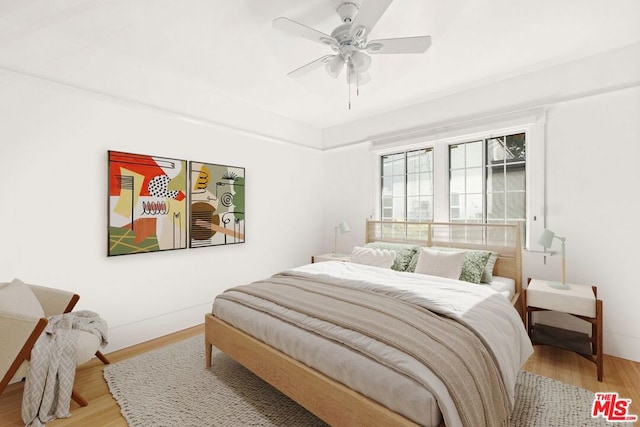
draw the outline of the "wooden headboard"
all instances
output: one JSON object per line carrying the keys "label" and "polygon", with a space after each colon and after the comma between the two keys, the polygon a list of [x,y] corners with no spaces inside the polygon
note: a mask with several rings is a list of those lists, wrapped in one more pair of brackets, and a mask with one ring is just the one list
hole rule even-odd
{"label": "wooden headboard", "polygon": [[516,292],[512,300],[515,308],[523,315],[521,304],[522,285],[521,244],[519,226],[511,224],[493,224],[419,222],[386,221],[367,220],[366,229],[366,243],[380,241],[398,243],[406,243],[429,247],[434,246],[494,251],[500,253],[494,268],[494,275],[513,278],[516,285]]}

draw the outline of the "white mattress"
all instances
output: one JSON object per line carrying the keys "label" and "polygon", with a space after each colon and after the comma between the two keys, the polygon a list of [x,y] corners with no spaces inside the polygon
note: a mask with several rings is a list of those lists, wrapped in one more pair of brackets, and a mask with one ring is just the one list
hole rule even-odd
{"label": "white mattress", "polygon": [[493,280],[490,284],[482,283],[480,285],[489,286],[495,290],[506,297],[509,301],[515,294],[515,280],[511,278],[504,277],[498,276],[493,276]]}

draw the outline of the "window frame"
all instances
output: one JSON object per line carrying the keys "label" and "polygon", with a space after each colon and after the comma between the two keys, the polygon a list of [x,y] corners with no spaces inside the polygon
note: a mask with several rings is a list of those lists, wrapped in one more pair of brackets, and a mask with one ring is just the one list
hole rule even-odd
{"label": "window frame", "polygon": [[546,208],[545,203],[545,154],[546,108],[538,108],[504,115],[495,118],[470,121],[456,124],[444,125],[413,132],[407,135],[398,134],[371,141],[370,150],[373,163],[374,185],[372,197],[372,218],[381,219],[381,156],[424,148],[433,148],[433,189],[434,195],[433,222],[450,222],[449,179],[449,146],[471,141],[525,132],[526,144],[526,196],[525,200],[526,206],[525,222],[526,234],[522,240],[523,249],[531,251],[532,236],[538,236],[544,229]]}
{"label": "window frame", "polygon": [[[392,179],[399,176],[403,177],[404,193],[403,197],[404,203],[403,212],[404,210],[404,221],[414,221],[408,219],[410,210],[409,207],[410,201],[410,197],[416,197],[409,195],[409,177],[412,173],[420,175],[423,171],[415,172],[409,172],[409,157],[410,153],[414,153],[420,151],[424,151],[430,154],[431,164],[429,170],[423,172],[430,174],[432,191],[430,195],[424,195],[430,197],[432,218],[422,218],[415,220],[419,222],[428,221],[433,221],[434,213],[433,207],[435,196],[435,192],[433,183],[434,179],[434,159],[432,147],[420,147],[415,149],[399,151],[394,153],[382,154],[379,157],[379,161],[380,173],[378,179],[379,180],[380,192],[377,199],[379,203],[378,206],[379,218],[383,218],[385,196],[382,192],[384,179],[388,177]],[[397,156],[402,155],[403,164],[403,173],[399,175],[393,174],[387,176],[383,175],[384,171],[384,157]],[[417,197],[422,199],[423,193],[419,192]],[[392,189],[391,201],[393,201],[394,198]]]}

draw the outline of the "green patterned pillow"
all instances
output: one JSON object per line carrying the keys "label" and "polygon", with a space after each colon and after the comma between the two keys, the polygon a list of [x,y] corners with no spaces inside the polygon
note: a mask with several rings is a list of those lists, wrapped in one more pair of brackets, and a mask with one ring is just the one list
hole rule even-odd
{"label": "green patterned pillow", "polygon": [[407,271],[408,266],[418,249],[418,246],[407,244],[383,242],[369,242],[364,247],[395,251],[396,255],[391,269],[402,272]]}
{"label": "green patterned pillow", "polygon": [[493,280],[493,272],[499,253],[492,251],[485,267],[481,280],[482,283],[491,283]]}
{"label": "green patterned pillow", "polygon": [[460,280],[476,284],[480,283],[488,260],[492,253],[488,251],[467,251],[465,254],[465,259],[460,277]]}

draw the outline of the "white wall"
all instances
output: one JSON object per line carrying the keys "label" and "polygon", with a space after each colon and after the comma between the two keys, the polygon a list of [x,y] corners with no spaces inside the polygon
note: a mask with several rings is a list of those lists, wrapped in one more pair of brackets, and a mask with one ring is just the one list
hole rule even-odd
{"label": "white wall", "polygon": [[[640,211],[640,200],[637,189],[640,179],[640,86],[557,104],[549,109],[547,125],[546,209],[547,227],[566,238],[567,281],[598,286],[598,297],[603,300],[604,322],[604,352],[640,362],[640,314],[639,310],[640,288],[636,270],[640,259],[640,229],[637,218]],[[525,267],[525,273],[532,277],[558,280],[561,256],[548,257],[545,266],[539,256],[531,256]]]}
{"label": "white wall", "polygon": [[[210,310],[214,296],[228,287],[263,278],[278,271],[308,262],[310,256],[322,250],[322,199],[318,194],[322,177],[322,151],[226,130],[219,126],[184,119],[175,115],[125,103],[109,98],[10,73],[0,77],[0,282],[18,277],[25,281],[74,291],[81,295],[78,308],[96,311],[110,323],[110,351],[204,322],[203,315]],[[114,257],[107,257],[107,150],[114,150],[241,166],[246,167],[246,244]]]}
{"label": "white wall", "polygon": [[[546,133],[546,226],[567,238],[567,280],[571,282],[598,285],[599,296],[604,302],[604,349],[606,353],[640,362],[640,315],[638,309],[640,290],[635,272],[640,255],[640,228],[637,221],[640,204],[636,189],[640,179],[640,119],[640,87],[614,90],[548,106]],[[340,198],[354,213],[352,221],[374,210],[375,196],[375,181],[371,169],[373,162],[368,146],[363,144],[325,151],[326,175],[334,182],[351,182],[356,175],[357,191],[346,191],[350,199]],[[558,278],[560,270],[560,256],[547,257],[545,265],[543,256],[524,253],[523,258],[523,277]],[[358,245],[364,243],[364,232],[350,234],[345,244]],[[449,116],[446,121],[456,122],[455,109],[447,99]],[[563,326],[575,329],[573,323],[564,318],[551,319]],[[325,201],[330,213],[335,195],[329,192]],[[463,102],[480,105],[481,101],[471,96]],[[330,165],[342,165],[346,163],[347,167],[329,169]]]}

